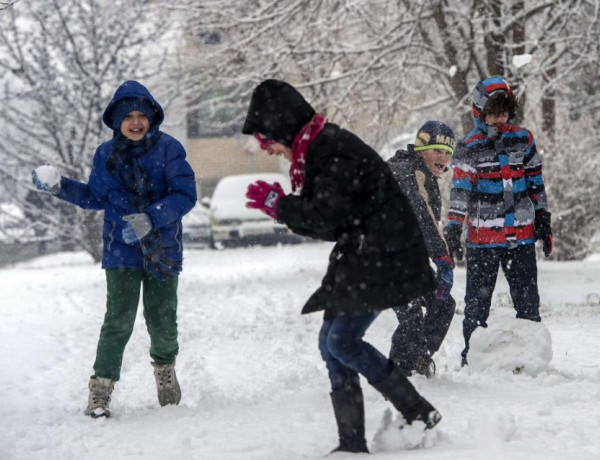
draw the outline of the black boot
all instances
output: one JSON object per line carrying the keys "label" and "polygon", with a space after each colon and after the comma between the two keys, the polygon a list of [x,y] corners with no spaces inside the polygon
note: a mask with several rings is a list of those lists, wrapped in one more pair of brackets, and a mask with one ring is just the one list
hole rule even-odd
{"label": "black boot", "polygon": [[365,438],[365,426],[364,403],[363,394],[360,385],[353,384],[345,387],[339,390],[333,391],[330,395],[338,428],[339,440],[339,446],[332,452],[369,453]]}
{"label": "black boot", "polygon": [[384,397],[392,403],[397,410],[401,413],[408,424],[416,420],[425,423],[427,429],[433,428],[441,419],[441,414],[426,400],[421,396],[407,378],[403,375],[401,371],[394,366],[389,376],[383,382],[373,385]]}

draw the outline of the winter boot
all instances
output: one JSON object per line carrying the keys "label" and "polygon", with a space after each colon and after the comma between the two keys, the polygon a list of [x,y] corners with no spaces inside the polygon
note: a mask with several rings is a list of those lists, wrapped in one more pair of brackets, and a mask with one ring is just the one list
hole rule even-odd
{"label": "winter boot", "polygon": [[113,379],[97,377],[95,378],[91,378],[88,385],[90,391],[88,401],[88,405],[84,413],[84,414],[93,418],[104,417],[110,417],[111,413],[110,412],[109,405],[111,400],[111,396],[115,383]]}
{"label": "winter boot", "polygon": [[181,390],[175,372],[175,362],[169,364],[161,365],[153,362],[151,363],[154,368],[154,376],[156,381],[158,398],[160,406],[164,406],[173,404],[178,405],[181,399]]}
{"label": "winter boot", "polygon": [[334,391],[330,394],[336,420],[338,429],[339,439],[339,446],[331,452],[369,453],[365,438],[365,425],[364,402],[362,390],[360,385],[353,384],[339,390]]}
{"label": "winter boot", "polygon": [[435,376],[436,371],[436,367],[435,363],[432,358],[428,355],[417,358],[415,365],[415,372],[422,375],[426,376],[426,378],[431,378]]}
{"label": "winter boot", "polygon": [[426,400],[421,396],[410,382],[402,373],[400,370],[394,367],[391,373],[383,382],[373,385],[386,399],[390,401],[399,412],[401,412],[408,425],[415,421],[420,421],[425,423],[427,429],[433,428],[441,419],[441,414]]}

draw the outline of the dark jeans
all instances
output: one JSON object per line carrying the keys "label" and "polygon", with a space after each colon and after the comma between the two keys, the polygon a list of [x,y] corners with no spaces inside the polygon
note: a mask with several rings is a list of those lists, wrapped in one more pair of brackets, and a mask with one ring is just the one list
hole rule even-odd
{"label": "dark jeans", "polygon": [[540,322],[539,306],[540,302],[537,281],[537,265],[534,244],[518,246],[514,249],[500,248],[467,248],[466,257],[467,269],[465,304],[465,317],[463,323],[463,333],[465,341],[465,348],[462,354],[464,358],[468,352],[470,336],[478,326],[486,327],[490,309],[492,296],[496,284],[499,267],[501,266],[508,283],[517,318]]}
{"label": "dark jeans", "polygon": [[[431,356],[438,351],[449,329],[455,310],[455,300],[450,296],[445,299],[438,299],[432,294],[418,299],[405,306],[393,308],[398,320],[398,325],[393,335],[390,353],[390,358],[400,369],[406,375],[410,375],[415,368],[415,364],[419,357]],[[425,307],[425,315],[422,314]]]}
{"label": "dark jeans", "polygon": [[144,315],[151,342],[150,355],[157,364],[168,364],[173,362],[178,352],[177,329],[177,296],[178,276],[172,276],[163,281],[159,281],[142,270],[136,269],[106,269],[107,289],[107,309],[100,334],[94,366],[94,376],[119,380],[124,351],[133,330],[142,286],[143,284],[143,297]]}
{"label": "dark jeans", "polygon": [[331,320],[325,320],[319,334],[319,347],[322,357],[326,364],[331,384],[332,392],[349,386],[357,384],[359,379],[358,374],[362,374],[370,384],[376,384],[381,382],[389,376],[393,366],[391,361],[371,345],[363,340],[363,335],[380,313],[376,312],[354,316],[347,316]]}

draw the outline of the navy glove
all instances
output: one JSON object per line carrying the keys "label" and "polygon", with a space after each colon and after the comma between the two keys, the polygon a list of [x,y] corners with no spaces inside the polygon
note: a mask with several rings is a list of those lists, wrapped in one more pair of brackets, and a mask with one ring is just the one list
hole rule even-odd
{"label": "navy glove", "polygon": [[144,238],[152,229],[152,223],[149,216],[145,213],[137,213],[123,216],[123,220],[127,222],[126,226],[123,230],[122,235],[123,239],[127,244],[131,244]]}
{"label": "navy glove", "polygon": [[548,257],[552,254],[553,250],[553,237],[551,227],[551,213],[543,210],[536,212],[534,223],[535,238],[543,242],[543,251],[546,257]]}
{"label": "navy glove", "polygon": [[446,256],[432,259],[437,269],[437,287],[435,293],[436,300],[437,299],[443,300],[449,297],[453,284],[453,263],[451,257]]}
{"label": "navy glove", "polygon": [[462,262],[464,253],[461,240],[462,229],[462,225],[456,224],[450,224],[445,226],[443,231],[444,237],[448,246],[449,251],[452,258]]}
{"label": "navy glove", "polygon": [[55,195],[61,192],[61,176],[57,169],[53,166],[45,165],[35,168],[32,172],[32,182],[38,190]]}

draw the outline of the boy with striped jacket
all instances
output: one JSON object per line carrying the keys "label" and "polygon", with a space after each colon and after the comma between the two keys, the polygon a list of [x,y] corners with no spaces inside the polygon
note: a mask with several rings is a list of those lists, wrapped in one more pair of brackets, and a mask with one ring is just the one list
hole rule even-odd
{"label": "boy with striped jacket", "polygon": [[453,176],[447,224],[443,230],[452,256],[462,261],[463,252],[461,241],[463,222],[467,224],[466,245],[467,278],[463,330],[465,347],[462,353],[462,365],[467,364],[470,337],[478,326],[485,327],[500,265],[508,282],[517,318],[540,322],[536,256],[534,244],[538,239],[543,241],[543,249],[546,256],[551,255],[553,243],[550,218],[542,173],[542,164],[532,132],[513,123],[517,107],[517,101],[508,83],[500,75],[481,80],[474,88],[472,108],[475,127],[458,145],[452,160]]}

